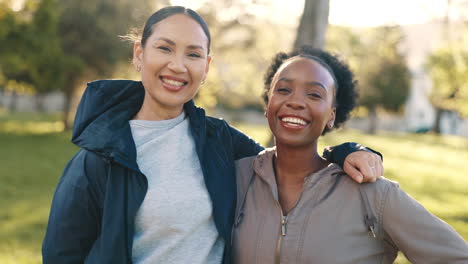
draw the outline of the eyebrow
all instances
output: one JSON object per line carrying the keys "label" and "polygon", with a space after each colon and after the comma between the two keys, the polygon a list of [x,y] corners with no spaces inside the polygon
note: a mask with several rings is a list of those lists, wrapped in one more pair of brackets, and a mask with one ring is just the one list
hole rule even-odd
{"label": "eyebrow", "polygon": [[[311,86],[319,86],[321,87],[327,91],[328,91],[328,87],[327,87],[321,83],[319,82],[311,81],[313,82],[307,82],[306,85]],[[287,77],[283,77],[279,79],[278,82],[283,81],[289,83],[293,82],[293,79],[285,78]]]}
{"label": "eyebrow", "polygon": [[[169,39],[164,37],[159,37],[161,38],[157,38],[156,40],[160,40],[164,41],[173,46],[176,46],[176,43],[173,41]],[[189,49],[198,49],[205,50],[204,47],[203,47],[199,45],[195,45],[193,44],[188,46]]]}

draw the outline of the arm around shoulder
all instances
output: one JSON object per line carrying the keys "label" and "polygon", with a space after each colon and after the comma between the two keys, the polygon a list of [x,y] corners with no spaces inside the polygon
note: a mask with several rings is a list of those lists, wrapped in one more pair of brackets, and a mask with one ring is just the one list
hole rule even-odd
{"label": "arm around shoulder", "polygon": [[93,175],[105,168],[96,168],[96,165],[105,162],[94,154],[85,150],[80,150],[67,165],[60,180],[56,189],[52,203],[46,234],[42,247],[43,263],[47,264],[54,263],[83,263],[99,233],[101,214],[101,205],[102,197],[99,189],[95,183],[89,180],[100,175]]}
{"label": "arm around shoulder", "polygon": [[412,263],[437,263],[468,264],[468,245],[458,233],[449,225],[445,222],[429,212],[419,203],[399,188],[397,184],[392,184],[384,201],[382,225],[385,231],[389,236],[393,242],[405,255]]}
{"label": "arm around shoulder", "polygon": [[251,138],[243,133],[237,129],[231,126],[226,122],[227,127],[228,126],[232,141],[233,148],[234,154],[234,159],[237,160],[242,158],[256,155],[265,148],[261,146]]}
{"label": "arm around shoulder", "polygon": [[382,154],[370,148],[364,146],[358,143],[352,142],[347,142],[339,145],[326,147],[323,152],[323,156],[330,162],[335,163],[339,165],[343,168],[344,162],[348,155],[354,152],[359,151],[366,151],[377,154],[383,161],[383,157]]}

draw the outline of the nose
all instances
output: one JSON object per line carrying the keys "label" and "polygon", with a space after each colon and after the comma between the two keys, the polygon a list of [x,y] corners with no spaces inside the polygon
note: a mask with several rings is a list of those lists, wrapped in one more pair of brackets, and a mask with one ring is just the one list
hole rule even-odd
{"label": "nose", "polygon": [[291,108],[295,110],[301,110],[305,108],[304,96],[297,92],[293,92],[289,97],[286,103],[286,106]]}
{"label": "nose", "polygon": [[185,65],[184,60],[181,56],[174,55],[171,59],[168,64],[168,68],[172,71],[176,73],[183,73],[187,72],[187,69]]}

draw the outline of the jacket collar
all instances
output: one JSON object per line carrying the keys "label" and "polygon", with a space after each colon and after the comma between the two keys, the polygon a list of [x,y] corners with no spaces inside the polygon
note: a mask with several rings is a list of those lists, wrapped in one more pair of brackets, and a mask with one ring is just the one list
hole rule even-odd
{"label": "jacket collar", "polygon": [[254,160],[253,165],[254,170],[256,175],[264,181],[269,187],[275,199],[279,200],[278,194],[278,190],[277,186],[273,161],[276,151],[276,147],[271,147],[273,148],[268,148],[260,152]]}
{"label": "jacket collar", "polygon": [[[139,171],[136,161],[136,147],[131,132],[130,126],[128,121],[132,119],[139,110],[143,102],[145,92],[142,83],[138,81],[124,80],[101,80],[88,83],[87,87],[79,104],[75,119],[72,136],[72,142],[82,148],[95,152],[104,157],[115,161],[135,171]],[[204,110],[195,106],[193,99],[184,105],[184,110],[190,121],[192,135],[194,136],[198,154],[200,155],[204,146],[205,122],[205,114]]]}
{"label": "jacket collar", "polygon": [[[273,159],[276,153],[276,147],[272,147],[264,150],[257,155],[253,162],[253,167],[255,174],[269,186],[275,199],[278,200],[278,188],[276,180]],[[337,164],[331,163],[329,166],[307,176],[305,180],[304,189],[317,187],[322,190],[327,189],[333,186],[336,182],[337,178],[343,175],[344,173],[341,168]]]}
{"label": "jacket collar", "polygon": [[189,119],[191,133],[194,139],[197,154],[201,164],[204,164],[204,159],[203,150],[205,146],[206,132],[207,134],[206,127],[206,115],[204,109],[197,107],[191,99],[190,101],[184,104],[184,110]]}

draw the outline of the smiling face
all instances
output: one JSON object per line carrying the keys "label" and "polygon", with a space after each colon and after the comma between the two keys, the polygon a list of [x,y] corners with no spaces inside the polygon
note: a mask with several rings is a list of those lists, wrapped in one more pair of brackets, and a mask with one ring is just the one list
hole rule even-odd
{"label": "smiling face", "polygon": [[302,146],[314,146],[318,138],[322,133],[326,125],[334,122],[336,110],[333,105],[334,101],[335,85],[332,75],[319,63],[311,59],[300,57],[293,57],[284,63],[278,70],[273,78],[268,96],[268,103],[266,111],[268,122],[271,130],[275,137],[276,145],[285,145],[297,147]]}
{"label": "smiling face", "polygon": [[207,75],[211,58],[208,54],[208,39],[201,26],[195,20],[184,14],[175,14],[159,22],[153,26],[153,32],[143,47],[139,42],[134,44],[134,62],[141,70],[141,79],[145,89],[145,99],[141,111],[162,117],[158,119],[172,118],[181,113],[184,104],[193,98]]}

